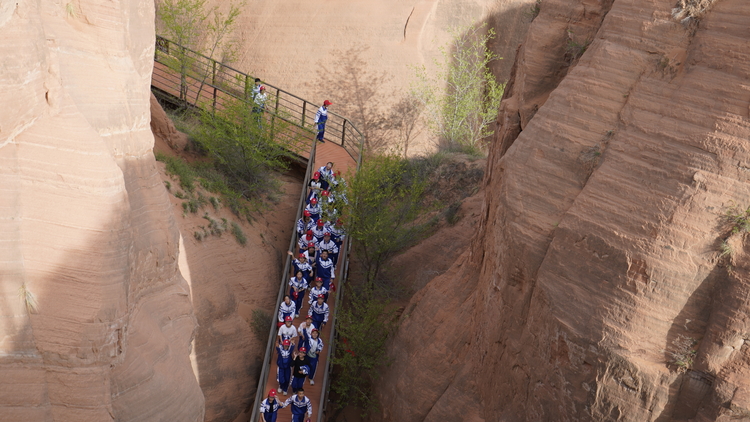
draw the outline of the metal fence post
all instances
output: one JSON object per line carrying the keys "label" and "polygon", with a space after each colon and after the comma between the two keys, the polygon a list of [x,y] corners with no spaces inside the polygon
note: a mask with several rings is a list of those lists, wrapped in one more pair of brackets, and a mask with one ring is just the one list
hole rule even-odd
{"label": "metal fence post", "polygon": [[217,62],[214,60],[212,60],[212,78],[213,94],[212,111],[215,115],[216,109],[217,96],[216,79],[216,72]]}
{"label": "metal fence post", "polygon": [[347,121],[348,120],[344,119],[342,127],[341,146],[344,147],[345,143],[346,125]]}

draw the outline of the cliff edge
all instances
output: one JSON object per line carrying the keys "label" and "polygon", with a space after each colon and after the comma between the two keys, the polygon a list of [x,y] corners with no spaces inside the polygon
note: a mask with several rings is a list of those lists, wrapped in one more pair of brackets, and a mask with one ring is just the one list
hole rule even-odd
{"label": "cliff edge", "polygon": [[417,421],[550,421],[704,421],[742,419],[750,415],[747,375],[749,368],[747,241],[743,230],[733,235],[725,215],[732,209],[744,211],[750,204],[748,137],[750,133],[748,35],[750,4],[741,0],[721,0],[699,18],[680,22],[672,16],[673,0],[544,0],[519,53],[498,119],[502,126],[491,148],[484,184],[484,207],[472,246],[452,269],[431,281],[408,305],[390,350],[393,360],[378,387],[382,420]]}

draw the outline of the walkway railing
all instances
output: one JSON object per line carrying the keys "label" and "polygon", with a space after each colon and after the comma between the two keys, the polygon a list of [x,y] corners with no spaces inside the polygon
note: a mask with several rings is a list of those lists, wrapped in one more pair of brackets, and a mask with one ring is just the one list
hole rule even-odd
{"label": "walkway railing", "polygon": [[[252,90],[254,86],[254,77],[157,35],[152,82],[154,87],[172,97],[180,105],[215,111],[225,108],[232,101],[241,100],[252,104]],[[314,132],[314,117],[320,106],[263,81],[268,97],[266,108],[274,137],[284,137],[301,146],[296,152],[304,158],[307,151],[307,141]],[[344,147],[354,161],[358,162],[365,136],[347,119],[329,110],[326,126],[326,140]],[[273,132],[278,120],[288,123],[278,132]]]}
{"label": "walkway railing", "polygon": [[[162,37],[156,36],[155,64],[152,79],[152,88],[161,93],[162,99],[176,104],[214,112],[223,109],[233,101],[242,100],[252,106],[251,94],[255,78]],[[304,185],[299,200],[297,214],[293,223],[300,219],[307,192],[306,183],[311,177],[314,170],[317,144],[314,140],[313,118],[319,106],[263,81],[269,98],[266,104],[266,111],[270,115],[271,133],[276,139],[283,138],[297,145],[296,153],[307,162]],[[361,165],[364,136],[348,119],[329,111],[326,126],[326,140],[341,146],[357,164],[357,171]],[[317,422],[322,422],[326,411],[332,365],[331,359],[335,350],[335,329],[338,306],[336,306],[330,320],[330,334],[326,344],[327,350],[320,398],[315,413]],[[265,395],[264,387],[269,376],[277,333],[276,316],[274,311],[254,405],[250,420],[254,422],[259,420],[259,406]],[[335,304],[340,305],[348,273],[351,244],[347,239],[341,250],[338,262],[338,288],[335,298]],[[293,258],[287,254],[274,310],[278,310],[286,291]],[[296,232],[293,228],[288,250],[296,250]],[[276,120],[288,123],[276,125]]]}

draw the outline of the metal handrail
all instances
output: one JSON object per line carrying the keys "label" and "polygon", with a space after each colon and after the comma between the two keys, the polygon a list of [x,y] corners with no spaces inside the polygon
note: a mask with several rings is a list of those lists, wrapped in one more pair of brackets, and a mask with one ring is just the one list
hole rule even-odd
{"label": "metal handrail", "polygon": [[[170,79],[159,73],[155,65],[152,81],[157,80],[161,81],[162,87],[179,92],[179,100],[185,105],[203,109],[203,90],[212,91],[205,104],[211,104],[210,109],[214,111],[223,105],[219,92],[227,97],[244,101],[251,105],[251,100],[248,96],[251,76],[157,35],[154,61],[176,72],[164,58],[160,62],[160,56],[174,57],[169,54],[171,44],[175,46],[183,52],[188,53],[200,60],[190,64],[191,70],[195,75],[194,65],[202,60],[211,64],[211,77],[209,83],[208,72],[200,79],[188,74],[180,75],[179,87],[169,86]],[[320,106],[265,82],[265,86],[276,90],[274,109],[266,111],[271,115],[272,128],[275,119],[279,119],[305,131],[308,135],[314,132],[311,128],[304,127],[311,107],[316,111]],[[342,147],[357,162],[356,171],[361,167],[365,137],[350,120],[336,113],[329,111],[329,119],[326,125],[327,140],[333,141]],[[336,295],[336,304],[331,321],[331,327],[317,420],[321,422],[326,409],[332,366],[331,360],[335,350],[335,326],[339,308],[349,270],[349,256],[351,249],[351,241],[347,237],[345,252],[340,256],[339,285]],[[273,346],[278,328],[274,311],[254,404],[250,421],[255,422],[259,420],[260,405],[265,395],[264,389],[269,375]],[[292,258],[287,254],[282,275],[275,310],[278,310],[285,294]],[[225,87],[217,83],[217,75],[227,69],[235,74],[229,79],[244,83],[242,87],[234,86]],[[317,143],[313,138],[308,159],[304,181],[311,179]],[[307,192],[305,183],[300,196],[295,222],[300,219]],[[302,102],[294,108],[285,105],[280,107],[282,95]],[[189,100],[191,95],[190,86],[199,83],[200,87],[195,94],[193,104]],[[296,243],[296,230],[292,230],[289,249],[294,251]],[[242,92],[241,96],[233,92],[232,88]],[[301,109],[301,113],[294,113],[295,108]],[[296,136],[298,132],[284,136]],[[353,142],[347,142],[347,138],[352,138]],[[285,102],[292,102],[284,98]]]}
{"label": "metal handrail", "polygon": [[[164,88],[180,94],[175,96],[184,105],[215,110],[222,107],[225,99],[239,99],[252,105],[251,91],[255,79],[247,74],[186,47],[182,46],[163,37],[157,36],[154,60],[170,70],[172,74],[167,76],[165,69],[154,68],[154,77]],[[281,118],[295,126],[294,134],[299,134],[298,130],[302,129],[308,134],[314,132],[312,121],[315,113],[320,106],[276,86],[263,81],[270,98],[266,110],[272,119]],[[350,120],[330,110],[326,128],[326,139],[343,147],[353,160],[357,161],[362,152],[360,146],[364,144],[364,136]],[[269,108],[270,99],[275,99]],[[276,134],[280,136],[290,136],[287,134]]]}
{"label": "metal handrail", "polygon": [[[260,414],[260,405],[266,395],[264,390],[271,366],[270,361],[273,354],[273,345],[276,340],[276,334],[278,330],[276,312],[274,312],[271,326],[265,352],[265,357],[263,362],[254,404],[250,422],[256,422]],[[278,310],[285,294],[291,263],[292,257],[285,253],[286,258],[285,263],[284,270],[281,277],[281,282],[276,304],[274,309]],[[306,172],[304,180],[310,180],[312,175],[313,165],[317,143],[313,140]],[[298,221],[301,217],[303,206],[307,193],[306,184],[303,184],[299,202],[298,210],[294,221]],[[292,230],[290,242],[288,250],[294,251],[296,244],[296,230]]]}

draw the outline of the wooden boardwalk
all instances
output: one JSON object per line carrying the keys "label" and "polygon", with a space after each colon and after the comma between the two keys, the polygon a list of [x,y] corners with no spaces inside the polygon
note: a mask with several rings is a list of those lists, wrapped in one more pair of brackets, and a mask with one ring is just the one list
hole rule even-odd
{"label": "wooden boardwalk", "polygon": [[[358,162],[343,145],[345,138],[346,122],[343,126],[332,125],[331,135],[339,138],[335,141],[326,138],[326,142],[316,144],[314,160],[309,164],[313,172],[330,162],[334,163],[333,171],[341,171],[342,176],[346,177],[354,173]],[[329,322],[321,332],[324,348],[320,356],[315,377],[315,385],[310,385],[307,378],[303,387],[307,397],[312,401],[313,411],[311,421],[315,422],[320,420],[321,402],[325,396],[323,389],[327,384],[323,382],[327,371],[327,360],[329,349],[333,344],[334,319],[336,308],[336,294],[332,293],[329,297]],[[194,79],[188,78],[188,96],[191,102],[203,108],[210,107],[216,110],[223,108],[224,101],[230,96],[218,93],[212,86],[204,84]],[[152,78],[152,86],[173,97],[179,98],[180,75],[162,63],[155,62],[154,71]],[[289,144],[293,152],[307,161],[315,132],[293,125],[285,136],[294,141]],[[270,361],[270,368],[265,384],[257,386],[263,391],[263,398],[267,397],[269,392],[278,388],[276,378],[277,364],[276,366],[277,353],[274,347]],[[337,263],[335,284],[338,286],[344,274],[344,264],[346,256],[343,250],[348,246],[344,242],[340,255],[341,261]],[[306,296],[299,318],[295,318],[293,325],[297,327],[303,322],[309,308],[308,300]],[[279,410],[277,422],[288,422],[292,419],[290,408]],[[258,415],[244,413],[238,416],[237,421],[262,420]],[[284,401],[293,394],[290,386],[288,396],[278,394],[277,399]],[[288,280],[293,276],[290,272],[284,279],[285,289],[288,293]],[[346,145],[351,149],[355,138]],[[297,221],[289,221],[290,226],[294,227]],[[264,119],[270,120],[269,113],[265,113]],[[278,311],[277,303],[274,315],[274,322]],[[307,187],[309,179],[302,182]],[[312,119],[304,120],[312,124]],[[296,233],[296,228],[292,228],[292,233]]]}

